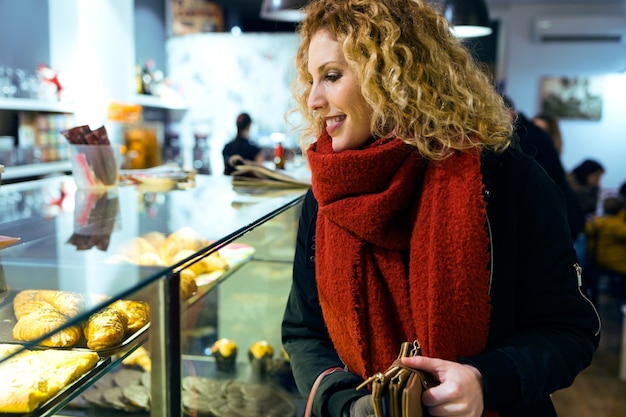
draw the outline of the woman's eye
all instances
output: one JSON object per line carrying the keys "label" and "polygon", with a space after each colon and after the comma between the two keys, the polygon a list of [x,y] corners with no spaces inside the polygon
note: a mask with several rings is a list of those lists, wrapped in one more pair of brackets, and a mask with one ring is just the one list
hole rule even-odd
{"label": "woman's eye", "polygon": [[328,73],[325,77],[326,80],[332,82],[334,82],[340,79],[342,75],[339,73]]}

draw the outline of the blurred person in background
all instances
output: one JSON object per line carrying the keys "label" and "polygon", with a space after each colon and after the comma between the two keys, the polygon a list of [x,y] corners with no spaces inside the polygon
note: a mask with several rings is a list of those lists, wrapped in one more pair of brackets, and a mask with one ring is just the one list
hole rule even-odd
{"label": "blurred person in background", "polygon": [[597,211],[602,177],[605,172],[603,165],[598,161],[591,159],[586,159],[572,170],[567,176],[568,183],[576,195],[578,202],[583,211],[587,215],[594,215]]}
{"label": "blurred person in background", "polygon": [[626,203],[626,182],[623,182],[618,191],[619,196],[620,196],[625,203]]}
{"label": "blurred person in background", "polygon": [[511,98],[505,95],[503,98],[513,117],[515,133],[518,139],[517,143],[523,152],[535,158],[562,192],[565,198],[568,218],[572,238],[576,241],[578,256],[584,256],[584,241],[579,241],[584,238],[585,214],[579,203],[576,195],[568,183],[565,170],[553,141],[549,134],[527,118],[523,112],[517,110]]}
{"label": "blurred person in background", "polygon": [[224,173],[226,175],[230,175],[235,171],[235,167],[230,163],[230,159],[235,155],[239,155],[242,159],[262,163],[264,159],[261,148],[249,142],[250,129],[252,124],[252,119],[248,113],[242,113],[237,116],[236,122],[237,133],[235,138],[225,145],[223,149]]}
{"label": "blurred person in background", "polygon": [[549,134],[553,142],[555,148],[559,156],[562,155],[563,147],[563,141],[558,119],[557,117],[551,114],[543,112],[536,115],[532,118],[533,123],[545,131]]}
{"label": "blurred person in background", "polygon": [[619,273],[623,277],[618,284],[620,285],[618,296],[624,299],[626,287],[624,281],[626,277],[626,205],[620,196],[611,196],[604,199],[602,205],[604,213],[600,216],[589,217],[586,225],[587,245],[590,260],[594,270],[596,285],[592,295],[597,298],[597,280],[602,271],[610,271]]}

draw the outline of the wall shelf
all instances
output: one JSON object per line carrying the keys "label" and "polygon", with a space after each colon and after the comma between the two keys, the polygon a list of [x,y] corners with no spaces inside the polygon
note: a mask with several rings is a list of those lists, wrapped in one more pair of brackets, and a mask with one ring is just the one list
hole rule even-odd
{"label": "wall shelf", "polygon": [[16,179],[34,176],[40,176],[54,173],[65,172],[71,172],[71,162],[66,160],[64,161],[46,162],[42,163],[10,166],[5,167],[5,171],[2,174],[2,181],[7,180]]}
{"label": "wall shelf", "polygon": [[13,111],[22,111],[45,112],[68,113],[74,113],[74,107],[72,103],[57,102],[20,98],[0,98],[0,110]]}
{"label": "wall shelf", "polygon": [[150,95],[136,94],[134,98],[134,102],[144,107],[154,108],[168,110],[179,110],[183,111],[187,109],[186,105],[182,99],[168,98],[164,98]]}

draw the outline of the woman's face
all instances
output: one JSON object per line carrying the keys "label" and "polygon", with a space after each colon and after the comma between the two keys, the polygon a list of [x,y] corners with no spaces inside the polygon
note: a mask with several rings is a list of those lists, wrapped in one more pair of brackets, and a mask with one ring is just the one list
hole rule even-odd
{"label": "woman's face", "polygon": [[599,170],[589,174],[587,177],[587,183],[592,186],[596,188],[600,186],[602,176],[603,176],[604,172],[603,170]]}
{"label": "woman's face", "polygon": [[549,128],[546,121],[544,119],[538,118],[536,118],[532,120],[535,124],[536,125],[546,132],[549,131]]}
{"label": "woman's face", "polygon": [[371,137],[370,122],[372,115],[372,110],[363,97],[355,74],[346,61],[340,43],[333,39],[328,30],[320,30],[313,35],[309,46],[308,59],[308,70],[312,77],[312,84],[308,99],[308,105],[311,110],[315,111],[324,123],[325,129],[332,139],[332,147],[335,152],[358,149],[362,148]]}

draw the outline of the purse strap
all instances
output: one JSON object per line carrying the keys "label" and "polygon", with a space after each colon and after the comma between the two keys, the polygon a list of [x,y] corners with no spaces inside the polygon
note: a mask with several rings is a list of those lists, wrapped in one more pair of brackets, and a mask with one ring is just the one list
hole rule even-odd
{"label": "purse strap", "polygon": [[333,367],[326,370],[319,374],[314,383],[309,394],[304,415],[304,417],[310,417],[311,415],[312,406],[315,394],[319,385],[320,385],[322,379],[326,376],[338,371],[345,371],[345,369],[341,367]]}

